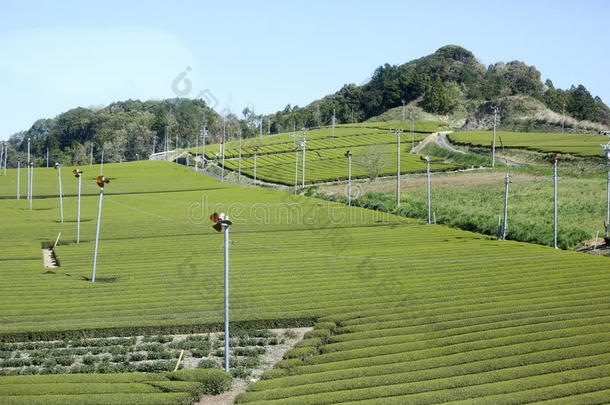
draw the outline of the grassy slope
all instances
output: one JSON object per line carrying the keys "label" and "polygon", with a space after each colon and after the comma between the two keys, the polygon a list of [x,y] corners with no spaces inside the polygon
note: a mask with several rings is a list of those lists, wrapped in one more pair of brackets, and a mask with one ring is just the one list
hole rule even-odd
{"label": "grassy slope", "polygon": [[[399,403],[415,392],[431,400],[436,398],[465,399],[510,392],[522,395],[556,384],[544,398],[607,389],[607,357],[590,364],[581,357],[607,353],[610,303],[605,293],[610,285],[607,259],[565,252],[518,242],[498,242],[477,234],[436,226],[422,226],[413,220],[267,190],[231,187],[165,162],[141,162],[128,165],[105,165],[105,174],[116,179],[107,188],[131,194],[107,195],[104,207],[97,275],[99,283],[86,282],[91,272],[93,221],[83,223],[81,245],[74,244],[74,222],[58,223],[58,203],[56,198],[34,200],[36,211],[24,210],[25,201],[0,200],[3,229],[0,244],[0,304],[2,310],[0,330],[6,340],[21,332],[31,337],[48,333],[113,328],[105,333],[132,333],[141,328],[193,330],[219,329],[222,318],[222,237],[212,230],[207,216],[213,211],[227,211],[235,222],[231,234],[231,308],[233,321],[261,325],[310,323],[322,317],[337,323],[341,328],[336,336],[293,372],[313,381],[327,371],[328,385],[264,394],[287,403],[319,403],[387,397]],[[396,375],[391,379],[353,380],[344,385],[345,373],[358,374],[373,366],[399,362],[421,362],[421,368],[438,370],[438,377],[414,377],[412,384],[392,370],[383,372]],[[53,240],[60,230],[64,244],[55,249],[62,267],[47,275],[40,261],[40,241]],[[579,370],[547,380],[547,369],[527,367],[540,362],[540,357],[516,358],[519,354],[536,353],[544,357],[542,350],[556,350],[561,364],[552,370]],[[491,368],[484,360],[507,358],[515,369],[509,373],[486,377]],[[344,328],[364,317],[380,335],[346,335],[355,332]],[[97,211],[97,197],[83,198],[83,219],[93,220]],[[12,195],[13,170],[6,178],[0,178],[0,195]],[[66,219],[74,220],[74,198],[65,198]],[[56,173],[41,171],[36,179],[52,181]],[[394,321],[405,322],[392,328],[376,323]],[[454,368],[458,363],[467,368],[469,377]],[[350,345],[336,346],[340,339],[355,340]],[[157,188],[158,193],[142,193],[147,186]],[[93,194],[97,187],[88,180],[87,190]],[[526,325],[539,325],[537,330],[518,328]],[[488,389],[476,379],[495,385]],[[452,391],[455,386],[462,387],[459,396]],[[442,384],[437,378],[451,378]]]}

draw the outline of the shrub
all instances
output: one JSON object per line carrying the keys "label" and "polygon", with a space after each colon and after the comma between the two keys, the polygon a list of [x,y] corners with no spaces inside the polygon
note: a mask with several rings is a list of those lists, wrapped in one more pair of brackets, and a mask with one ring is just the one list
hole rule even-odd
{"label": "shrub", "polygon": [[171,380],[201,382],[204,386],[204,393],[209,394],[216,395],[228,390],[232,387],[232,377],[230,374],[218,369],[186,369],[170,373],[167,375]]}

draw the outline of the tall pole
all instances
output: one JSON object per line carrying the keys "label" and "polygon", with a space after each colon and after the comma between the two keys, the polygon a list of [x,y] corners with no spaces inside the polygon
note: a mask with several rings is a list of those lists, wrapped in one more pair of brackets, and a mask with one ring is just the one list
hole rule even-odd
{"label": "tall pole", "polygon": [[256,180],[257,178],[256,174],[257,156],[257,150],[254,150],[254,186],[256,186]]}
{"label": "tall pole", "polygon": [[32,139],[28,138],[27,155],[27,161],[28,169],[27,180],[28,184],[27,191],[28,200],[30,200],[30,193],[31,189],[30,184],[31,171],[30,164],[31,160],[30,155],[30,144],[31,140]]}
{"label": "tall pole", "polygon": [[268,120],[268,136],[270,133],[270,126],[271,122],[271,118],[269,115]]}
{"label": "tall pole", "polygon": [[294,192],[295,196],[297,194],[298,176],[298,154],[299,156],[298,148],[295,148],[294,150],[296,154],[295,163],[295,177],[294,188]]}
{"label": "tall pole", "polygon": [[510,177],[507,171],[505,178],[505,190],[504,211],[504,217],[502,231],[502,240],[506,240],[507,226],[507,218],[508,196],[508,186],[510,182]]}
{"label": "tall pole", "polygon": [[47,146],[46,151],[46,166],[48,169],[49,165],[49,149]]}
{"label": "tall pole", "polygon": [[102,147],[101,160],[100,171],[100,175],[102,175],[103,166],[104,162],[104,150]]}
{"label": "tall pole", "polygon": [[96,234],[94,252],[93,270],[92,275],[92,282],[95,282],[95,277],[97,257],[99,237],[100,224],[101,218],[102,205],[103,193],[104,188],[100,186],[100,194],[99,201],[98,216],[96,230]]}
{"label": "tall pole", "polygon": [[177,164],[179,151],[178,146],[178,133],[176,130],[175,135],[175,144],[176,158],[176,162]]}
{"label": "tall pole", "polygon": [[[229,373],[229,339],[230,341],[229,332],[229,225],[223,223],[224,230],[225,260],[224,286],[225,288],[225,336],[224,334],[225,342],[225,371]],[[225,220],[229,220],[228,215]]]}
{"label": "tall pole", "polygon": [[431,200],[430,179],[430,158],[431,157],[427,156],[423,159],[425,159],[427,163],[427,190],[428,210],[428,223],[430,226],[431,222]]}
{"label": "tall pole", "polygon": [[607,183],[607,204],[606,223],[606,237],[610,237],[610,171],[608,172]]}
{"label": "tall pole", "polygon": [[8,153],[8,145],[5,142],[4,164],[4,176],[6,176],[7,163]]}
{"label": "tall pole", "polygon": [[90,166],[92,165],[93,161],[93,144],[91,145],[90,156]]}
{"label": "tall pole", "polygon": [[[18,157],[17,162],[17,198],[15,199],[19,200],[20,198],[20,160]],[[609,177],[610,179],[610,176]]]}
{"label": "tall pole", "polygon": [[396,194],[397,194],[396,201],[396,206],[400,206],[400,173],[401,175],[400,166],[400,154],[401,150],[400,143],[400,135],[402,131],[402,129],[391,129],[390,132],[395,132],[397,136],[397,173]]}
{"label": "tall pole", "polygon": [[226,135],[226,127],[224,119],[223,121],[223,133],[222,146],[221,144],[222,150],[222,162],[221,179],[224,183],[224,177],[225,159],[225,155]]}
{"label": "tall pole", "polygon": [[493,108],[494,114],[493,136],[492,149],[492,168],[495,167],[495,155],[496,135],[496,124],[498,107],[494,106]]}
{"label": "tall pole", "polygon": [[196,136],[196,145],[195,162],[195,169],[197,169],[197,163],[199,142],[199,136]]}
{"label": "tall pole", "polygon": [[77,218],[77,237],[76,244],[80,243],[80,216],[81,196],[81,188],[82,172],[78,174],[78,197]]}
{"label": "tall pole", "polygon": [[31,166],[30,170],[30,174],[29,181],[30,179],[29,190],[29,209],[31,212],[32,208],[33,190],[33,181],[34,167],[34,163],[32,162],[30,162],[29,166]]}
{"label": "tall pole", "polygon": [[414,122],[412,116],[412,110],[410,110],[410,130],[412,137],[412,151],[414,148]]}
{"label": "tall pole", "polygon": [[0,144],[0,169],[1,171],[3,164],[4,160],[4,156],[5,146],[2,142],[2,144]]}
{"label": "tall pole", "polygon": [[334,107],[333,111],[332,124],[332,136],[334,139],[335,133],[335,122],[336,110]]}
{"label": "tall pole", "polygon": [[565,116],[565,102],[562,106],[562,131],[562,135],[564,134],[564,130]]}
{"label": "tall pole", "polygon": [[300,143],[300,145],[302,149],[302,187],[305,187],[305,164],[306,158],[305,160],[306,150],[306,142],[305,137]]}
{"label": "tall pole", "polygon": [[554,248],[556,249],[558,248],[557,243],[557,209],[557,158],[553,158],[554,171],[554,175],[553,173],[554,179]]}
{"label": "tall pole", "polygon": [[402,122],[406,121],[405,120],[405,102],[406,101],[402,100]]}
{"label": "tall pole", "polygon": [[352,155],[351,151],[347,151],[346,156],[347,154],[348,160],[348,206],[351,206],[351,163]]}
{"label": "tall pole", "polygon": [[238,182],[242,181],[241,180],[241,168],[242,148],[242,139],[241,128],[239,131],[239,142],[238,161]]}
{"label": "tall pole", "polygon": [[63,210],[63,195],[62,191],[61,172],[61,165],[57,163],[56,167],[58,171],[59,192],[60,204],[60,215],[61,223],[65,222],[64,221]]}

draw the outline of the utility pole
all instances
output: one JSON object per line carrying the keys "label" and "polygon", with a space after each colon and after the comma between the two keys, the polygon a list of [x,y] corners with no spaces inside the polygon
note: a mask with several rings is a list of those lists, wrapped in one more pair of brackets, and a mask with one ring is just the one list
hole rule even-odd
{"label": "utility pole", "polygon": [[608,172],[607,183],[607,203],[606,222],[606,237],[610,237],[610,171]]}
{"label": "utility pole", "polygon": [[61,166],[59,163],[55,163],[53,168],[57,169],[58,173],[59,192],[60,206],[60,218],[62,224],[64,222],[63,209],[63,195],[62,191],[61,172]]}
{"label": "utility pole", "polygon": [[33,180],[34,168],[34,164],[35,163],[31,162],[27,165],[30,167],[29,186],[29,191],[28,195],[29,201],[29,209],[31,212],[32,208],[33,190]]}
{"label": "utility pole", "polygon": [[165,147],[166,159],[167,161],[168,145],[168,138],[169,126],[166,126],[165,129]]}
{"label": "utility pole", "polygon": [[271,116],[269,116],[268,119],[268,135],[270,135],[270,128],[271,120]]}
{"label": "utility pole", "polygon": [[48,169],[49,165],[49,150],[47,146],[46,151],[46,166]]}
{"label": "utility pole", "polygon": [[410,130],[412,138],[412,152],[414,148],[414,123],[412,115],[412,110],[410,110]]}
{"label": "utility pole", "polygon": [[91,144],[90,157],[90,166],[92,165],[93,161],[93,144]]}
{"label": "utility pole", "polygon": [[257,155],[258,147],[256,146],[251,149],[254,151],[254,186],[256,186],[256,182],[257,176],[256,177],[257,163]]}
{"label": "utility pole", "polygon": [[348,150],[345,155],[348,159],[348,206],[351,206],[351,162],[352,154],[350,150]]}
{"label": "utility pole", "polygon": [[402,122],[406,121],[405,120],[405,102],[406,101],[402,100]]}
{"label": "utility pole", "polygon": [[402,131],[402,129],[398,128],[400,129],[390,129],[390,132],[396,133],[397,137],[397,182],[396,186],[397,198],[396,206],[398,207],[400,204],[400,179],[401,175],[400,166],[400,154],[401,150],[400,143],[400,135]]}
{"label": "utility pole", "polygon": [[296,146],[296,119],[293,124],[293,148],[297,147]]}
{"label": "utility pole", "polygon": [[497,113],[500,109],[496,106],[495,105],[492,109],[494,113],[493,137],[492,150],[492,168],[495,167],[495,155],[496,135],[496,129]]}
{"label": "utility pole", "polygon": [[0,145],[0,171],[2,168],[4,160],[5,144],[3,143],[1,144]]}
{"label": "utility pole", "polygon": [[333,111],[332,124],[332,136],[334,139],[335,133],[335,118],[336,110],[334,107]]}
{"label": "utility pole", "polygon": [[428,225],[432,224],[431,223],[431,200],[430,179],[430,159],[429,155],[424,157],[420,157],[421,159],[426,161],[427,165],[427,190],[428,210]]}
{"label": "utility pole", "polygon": [[206,138],[208,137],[208,133],[205,124],[203,128],[200,133],[200,134],[202,137],[202,162],[201,166],[202,170],[204,169],[205,159],[205,152]]}
{"label": "utility pole", "polygon": [[221,181],[224,182],[225,159],[226,141],[226,124],[223,118],[223,132],[222,151],[222,162],[221,177]]}
{"label": "utility pole", "polygon": [[[608,172],[607,183],[607,208],[605,225],[606,231],[606,237],[610,237],[610,168]],[[608,164],[610,167],[610,141],[605,145],[600,145],[605,153],[606,157],[608,160]]]}
{"label": "utility pole", "polygon": [[195,169],[197,169],[197,162],[198,154],[199,140],[199,136],[196,136],[196,146],[195,163]]}
{"label": "utility pole", "polygon": [[563,103],[562,106],[562,135],[564,134],[564,130],[565,114],[565,103]]}
{"label": "utility pole", "polygon": [[295,177],[294,188],[294,192],[295,196],[297,194],[298,178],[298,158],[299,152],[298,148],[295,147],[293,151],[296,153],[295,164]]}
{"label": "utility pole", "polygon": [[103,166],[104,162],[104,150],[102,147],[101,160],[100,171],[100,175],[102,175]]}
{"label": "utility pole", "polygon": [[30,210],[31,208],[31,193],[30,195],[31,188],[30,186],[31,182],[31,167],[30,162],[31,164],[30,151],[30,144],[31,140],[32,139],[28,138],[27,157],[27,163],[28,167],[27,180],[28,185],[27,190],[27,197],[30,202]]}
{"label": "utility pole", "polygon": [[353,125],[354,121],[354,117],[353,104],[351,107],[351,122]]}
{"label": "utility pole", "polygon": [[261,115],[259,130],[260,133],[259,136],[261,140],[263,137],[263,131],[262,126],[263,128],[263,123],[264,117]]}
{"label": "utility pole", "polygon": [[17,158],[17,198],[15,199],[19,200],[20,198],[20,160],[21,159]]}
{"label": "utility pole", "polygon": [[303,138],[301,142],[300,140],[300,146],[302,149],[302,186],[304,189],[305,185],[305,164],[306,158],[305,160],[306,150],[306,129],[302,127],[303,133]]}
{"label": "utility pole", "polygon": [[100,188],[100,192],[98,213],[95,242],[94,253],[93,267],[92,274],[92,283],[95,282],[95,278],[98,248],[101,217],[102,205],[103,196],[103,192],[105,184],[111,182],[101,175],[95,180]]}
{"label": "utility pole", "polygon": [[77,217],[77,234],[76,243],[79,244],[80,242],[80,221],[81,195],[81,191],[82,171],[74,168],[73,172],[78,179],[78,196]]}
{"label": "utility pole", "polygon": [[241,129],[238,129],[239,133],[239,143],[238,162],[238,182],[242,181],[241,180],[241,168],[242,148],[242,138]]}
{"label": "utility pole", "polygon": [[229,373],[229,342],[230,338],[229,333],[229,228],[232,224],[228,215],[214,213],[209,217],[214,224],[213,227],[218,233],[224,229],[224,248],[225,252],[224,263],[225,266],[224,271],[225,313],[225,332],[224,336],[225,344],[225,371]]}
{"label": "utility pole", "polygon": [[4,165],[4,176],[6,176],[7,163],[8,157],[8,146],[9,145],[5,144],[5,148]]}
{"label": "utility pole", "polygon": [[179,152],[178,145],[178,132],[176,129],[175,134],[175,144],[176,157],[175,159],[177,164],[178,160],[178,156]]}
{"label": "utility pole", "polygon": [[558,233],[557,225],[558,221],[557,217],[558,215],[557,200],[557,164],[559,159],[555,153],[551,161],[553,165],[554,192],[554,248],[558,250],[557,241],[557,231]]}
{"label": "utility pole", "polygon": [[507,218],[508,196],[508,188],[510,181],[511,183],[511,178],[507,171],[505,178],[505,190],[504,211],[504,217],[502,231],[502,240],[506,240],[507,226]]}

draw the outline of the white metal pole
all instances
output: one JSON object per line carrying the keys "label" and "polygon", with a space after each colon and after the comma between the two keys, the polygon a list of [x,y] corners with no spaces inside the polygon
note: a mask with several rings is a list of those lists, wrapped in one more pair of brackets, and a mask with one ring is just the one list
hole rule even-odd
{"label": "white metal pole", "polygon": [[94,252],[93,268],[92,277],[92,282],[95,282],[96,265],[97,259],[98,246],[101,215],[102,206],[103,192],[103,186],[102,188],[101,186],[100,191],[98,214],[95,243]]}
{"label": "white metal pole", "polygon": [[557,159],[555,159],[554,162],[554,248],[556,249],[558,248],[557,243],[557,211]]}
{"label": "white metal pole", "polygon": [[5,146],[2,142],[2,144],[0,144],[0,169],[1,171],[4,161],[4,156]]}
{"label": "white metal pole", "polygon": [[30,164],[31,168],[30,169],[31,174],[30,172],[29,196],[29,210],[32,210],[33,189],[33,180],[34,168],[34,164],[32,161]]}
{"label": "white metal pole", "polygon": [[351,206],[351,161],[352,157],[351,153],[348,153],[348,206]]}
{"label": "white metal pole", "polygon": [[78,197],[77,218],[77,237],[76,244],[80,243],[80,220],[81,192],[81,187],[82,173],[79,173],[78,178]]}
{"label": "white metal pole", "polygon": [[562,107],[562,135],[564,134],[564,130],[565,114],[565,104],[563,104]]}
{"label": "white metal pole", "polygon": [[336,136],[335,135],[335,117],[336,111],[334,107],[333,111],[332,124],[332,137]]}
{"label": "white metal pole", "polygon": [[198,151],[199,136],[196,136],[196,145],[195,162],[195,169],[197,169],[197,165]]}
{"label": "white metal pole", "polygon": [[178,156],[179,152],[178,145],[178,132],[175,133],[176,137],[175,142],[175,146],[176,157],[175,159],[177,164],[178,160]]}
{"label": "white metal pole", "polygon": [[400,134],[402,130],[397,128],[396,132],[397,136],[397,188],[397,200],[396,205],[399,206],[400,204],[400,183],[401,179],[400,162],[400,153],[401,149],[400,146]]}
{"label": "white metal pole", "polygon": [[306,153],[306,149],[305,140],[303,142],[302,149],[303,147],[302,158],[302,187],[305,187],[305,161],[306,161],[305,157]]}
{"label": "white metal pole", "polygon": [[430,159],[431,158],[427,157],[427,189],[428,209],[428,224],[431,224],[431,200],[430,179]]}
{"label": "white metal pole", "polygon": [[412,137],[412,151],[414,148],[414,122],[412,116],[412,109],[410,112],[410,130]]}
{"label": "white metal pole", "polygon": [[189,167],[188,155],[190,147],[190,142],[187,142],[187,154],[185,156],[186,167]]}
{"label": "white metal pole", "polygon": [[63,195],[62,191],[61,172],[61,165],[57,164],[58,174],[59,189],[60,207],[60,213],[61,223],[65,222],[64,221],[63,210]]}
{"label": "white metal pole", "polygon": [[17,162],[17,200],[21,199],[20,198],[20,159],[18,159]]}
{"label": "white metal pole", "polygon": [[4,176],[6,176],[7,165],[8,149],[8,145],[5,142],[4,164]]}
{"label": "white metal pole", "polygon": [[495,155],[496,135],[496,121],[497,111],[497,107],[494,107],[494,117],[493,134],[492,153],[492,168],[495,167]]}
{"label": "white metal pole", "polygon": [[607,204],[606,223],[606,237],[610,237],[610,171],[608,172],[607,183]]}
{"label": "white metal pole", "polygon": [[[229,333],[229,224],[224,224],[225,231],[224,235],[225,253],[225,272],[224,276],[225,280],[225,337],[225,371],[229,373],[229,342],[230,338]],[[227,215],[226,220],[230,219]]]}
{"label": "white metal pole", "polygon": [[207,131],[204,125],[204,128],[202,138],[202,162],[201,166],[202,170],[204,169],[205,157],[205,148],[207,135]]}
{"label": "white metal pole", "polygon": [[240,129],[239,136],[239,143],[238,162],[238,182],[242,181],[241,180],[241,168],[242,148],[242,138],[241,131]]}
{"label": "white metal pole", "polygon": [[221,181],[225,182],[224,181],[224,177],[225,159],[225,155],[226,135],[226,130],[224,120],[223,121],[223,138],[221,148],[222,146],[222,162],[221,177]]}
{"label": "white metal pole", "polygon": [[27,157],[28,172],[27,175],[27,184],[28,182],[27,192],[28,200],[30,200],[30,189],[31,191],[30,183],[31,171],[30,164],[31,160],[30,155],[30,138],[28,138]]}
{"label": "white metal pole", "polygon": [[508,195],[508,186],[510,181],[510,177],[507,171],[505,178],[505,191],[504,212],[504,217],[502,233],[502,240],[506,240],[507,226],[507,217]]}
{"label": "white metal pole", "polygon": [[296,154],[295,163],[295,179],[294,188],[294,192],[295,196],[297,194],[298,176],[298,156],[299,154],[298,149],[295,149]]}
{"label": "white metal pole", "polygon": [[256,180],[257,176],[256,175],[257,155],[257,151],[254,151],[254,186],[256,186]]}

